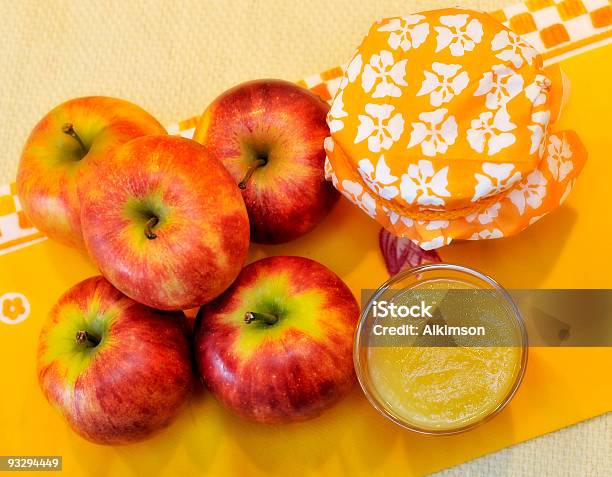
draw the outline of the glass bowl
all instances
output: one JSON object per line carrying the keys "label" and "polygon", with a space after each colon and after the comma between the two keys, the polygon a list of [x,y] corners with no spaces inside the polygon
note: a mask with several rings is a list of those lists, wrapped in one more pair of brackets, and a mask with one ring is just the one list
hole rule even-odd
{"label": "glass bowl", "polygon": [[[354,345],[354,364],[358,380],[368,400],[380,413],[402,427],[419,433],[440,435],[453,434],[466,431],[482,424],[498,414],[510,401],[520,386],[527,364],[528,340],[523,319],[518,308],[506,290],[490,277],[470,268],[453,264],[438,263],[421,266],[401,272],[384,283],[371,297],[363,308],[356,331]],[[439,297],[449,293],[453,300],[448,308],[462,320],[470,316],[464,313],[475,312],[493,326],[493,337],[497,326],[503,331],[504,338],[497,344],[483,347],[481,340],[468,352],[470,338],[459,338],[451,345],[442,341],[438,344],[424,344],[430,349],[418,349],[415,337],[409,346],[402,345],[400,337],[391,338],[375,336],[374,327],[382,321],[374,316],[374,307],[378,312],[381,301],[403,303],[411,296],[430,297],[421,290],[438,290]],[[465,410],[476,408],[478,403],[488,402],[479,412],[466,412],[466,417],[452,423],[432,420],[428,424],[421,419],[408,417],[406,408],[422,409],[430,405],[440,405],[438,415],[444,415],[452,406],[444,407],[442,401],[451,397],[444,396],[444,388],[455,382],[466,383],[451,389],[449,396],[456,392],[471,392],[474,402],[466,401]],[[469,361],[475,352],[486,356],[499,351],[504,359],[488,361],[494,366],[498,362],[512,362],[512,369],[499,365],[505,379],[503,389],[493,389],[487,396],[488,368],[483,367],[482,374],[475,374],[481,368],[471,366]],[[414,363],[413,357],[418,360],[439,355],[442,366],[438,371],[436,359],[427,361],[430,375],[424,378],[406,367],[404,363]],[[464,368],[474,370],[474,380],[470,376],[454,377],[445,369],[450,355],[460,367],[464,355],[466,360]],[[431,385],[430,389],[436,391],[432,398],[413,399],[415,395],[426,396],[425,389],[417,389],[424,379],[429,379],[439,387]],[[401,380],[401,386],[386,386],[394,379]],[[399,357],[396,365],[388,356]],[[403,398],[411,402],[404,406]],[[485,389],[480,395],[478,389]],[[378,356],[386,356],[382,361]],[[451,289],[461,291],[447,292]]]}

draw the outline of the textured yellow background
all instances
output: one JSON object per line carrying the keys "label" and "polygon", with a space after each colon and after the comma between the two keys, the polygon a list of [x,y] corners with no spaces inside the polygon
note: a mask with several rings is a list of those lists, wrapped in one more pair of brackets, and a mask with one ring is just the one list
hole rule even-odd
{"label": "textured yellow background", "polygon": [[[213,1],[157,2],[134,0],[87,2],[19,0],[0,0],[0,148],[0,183],[13,180],[21,147],[31,127],[49,109],[65,99],[86,94],[102,94],[122,97],[136,102],[166,123],[198,113],[217,94],[234,83],[259,77],[278,77],[294,79],[326,69],[346,60],[373,20],[380,17],[455,4],[489,10],[508,4],[514,0],[464,1],[369,0],[261,1]],[[512,476],[524,472],[567,473],[574,469],[576,475],[604,469],[609,463],[611,426],[609,417],[528,443],[464,466],[463,470],[475,474],[507,473]]]}

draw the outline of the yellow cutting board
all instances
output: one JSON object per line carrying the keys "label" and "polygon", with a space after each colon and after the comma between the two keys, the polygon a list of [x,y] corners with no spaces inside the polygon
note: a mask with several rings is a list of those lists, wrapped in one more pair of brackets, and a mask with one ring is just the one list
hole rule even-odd
{"label": "yellow cutting board", "polygon": [[[97,272],[84,255],[47,240],[0,257],[0,290],[18,290],[29,298],[31,313],[27,320],[15,326],[0,324],[0,454],[62,455],[64,475],[161,476],[190,475],[347,475],[356,476],[419,475],[456,464],[611,410],[612,382],[610,378],[611,348],[531,348],[524,382],[510,405],[489,423],[467,433],[446,437],[423,436],[397,427],[375,412],[357,388],[348,398],[321,417],[310,422],[282,427],[266,427],[246,422],[223,409],[203,389],[196,393],[174,424],[147,442],[121,447],[104,447],[91,444],[74,434],[45,401],[37,385],[35,369],[36,343],[41,324],[54,301],[71,285]],[[566,205],[514,238],[454,244],[441,250],[444,261],[472,266],[490,275],[507,287],[612,288],[612,253],[608,250],[612,229],[609,194],[612,165],[608,125],[612,102],[608,83],[612,73],[612,45],[565,60],[562,65],[573,83],[573,94],[561,126],[577,129],[590,152],[589,160]],[[293,254],[314,258],[339,273],[359,298],[361,288],[375,288],[388,277],[378,248],[378,225],[342,198],[328,218],[314,232],[286,246],[253,247],[250,260],[273,254]]]}

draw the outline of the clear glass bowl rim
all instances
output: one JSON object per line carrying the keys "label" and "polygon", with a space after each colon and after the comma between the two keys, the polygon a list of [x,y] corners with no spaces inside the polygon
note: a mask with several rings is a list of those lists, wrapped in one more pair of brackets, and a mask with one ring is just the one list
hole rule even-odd
{"label": "clear glass bowl rim", "polygon": [[[434,435],[448,435],[460,433],[470,430],[483,424],[498,414],[512,399],[521,385],[527,365],[528,355],[528,339],[526,329],[522,315],[515,302],[506,290],[496,281],[487,275],[477,270],[465,266],[447,263],[433,263],[422,265],[402,271],[393,276],[381,285],[363,308],[355,331],[353,353],[354,368],[361,388],[371,405],[381,414],[396,424],[406,429],[423,434]],[[360,346],[365,321],[373,302],[385,292],[388,288],[412,275],[436,270],[441,271],[448,270],[461,273],[485,282],[502,295],[511,309],[520,333],[521,343],[521,355],[520,368],[513,384],[507,394],[493,410],[479,420],[458,428],[448,429],[429,429],[416,426],[391,413],[370,388],[366,375],[368,371],[366,365],[360,361]]]}

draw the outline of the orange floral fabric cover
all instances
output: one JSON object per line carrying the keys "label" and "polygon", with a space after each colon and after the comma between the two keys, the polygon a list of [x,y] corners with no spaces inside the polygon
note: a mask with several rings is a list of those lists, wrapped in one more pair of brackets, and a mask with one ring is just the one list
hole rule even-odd
{"label": "orange floral fabric cover", "polygon": [[338,91],[334,97],[328,117],[331,136],[326,139],[326,176],[341,193],[394,234],[407,237],[425,249],[437,248],[457,239],[473,240],[495,238],[516,234],[554,209],[565,200],[586,160],[586,151],[574,131],[555,131],[554,124],[560,114],[568,92],[567,81],[557,65],[544,70],[540,55],[516,34],[485,13],[460,9],[444,9],[388,19],[375,23],[346,68]]}

